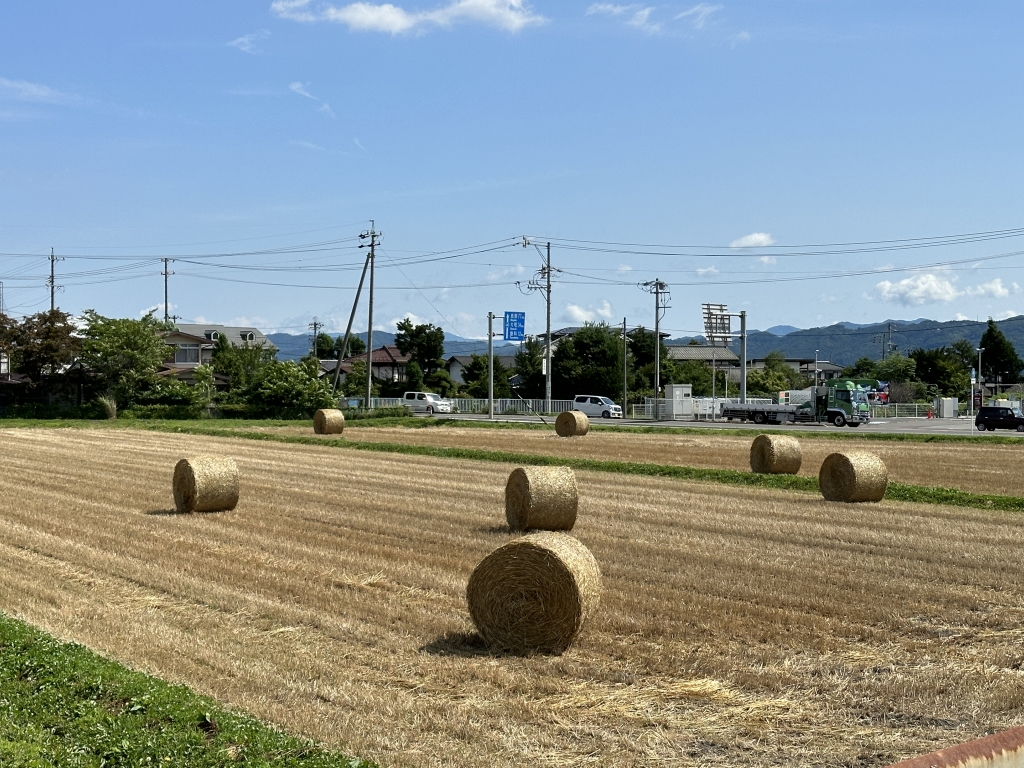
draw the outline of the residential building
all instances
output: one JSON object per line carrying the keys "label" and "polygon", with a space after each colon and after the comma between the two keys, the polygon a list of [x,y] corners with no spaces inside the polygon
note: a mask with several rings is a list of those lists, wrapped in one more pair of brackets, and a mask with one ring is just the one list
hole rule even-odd
{"label": "residential building", "polygon": [[[472,356],[455,355],[450,357],[445,361],[447,369],[451,378],[455,383],[460,385],[465,383],[463,373],[465,367],[469,365],[472,360]],[[515,365],[515,355],[495,355],[495,360],[504,368],[510,371],[514,369]]]}
{"label": "residential building", "polygon": [[269,348],[275,347],[262,332],[253,327],[232,327],[215,324],[176,324],[176,329],[164,334],[164,342],[172,349],[163,363],[163,369],[158,373],[165,376],[174,376],[190,384],[195,383],[191,373],[199,365],[211,364],[214,350],[222,337],[227,339],[233,346],[260,345]]}

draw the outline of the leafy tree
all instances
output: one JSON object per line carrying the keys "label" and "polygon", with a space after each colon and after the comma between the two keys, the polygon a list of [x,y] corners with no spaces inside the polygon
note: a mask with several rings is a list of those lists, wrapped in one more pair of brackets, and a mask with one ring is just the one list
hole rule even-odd
{"label": "leafy tree", "polygon": [[406,379],[403,385],[403,391],[424,391],[424,377],[423,372],[418,363],[414,359],[407,364],[405,369]]}
{"label": "leafy tree", "polygon": [[1015,383],[1020,380],[1020,373],[1024,363],[1017,354],[1013,345],[1005,336],[993,320],[989,318],[987,327],[982,335],[979,345],[985,350],[982,354],[982,374],[986,382]]}
{"label": "leafy tree", "polygon": [[[473,354],[470,363],[463,368],[462,376],[466,386],[466,392],[470,397],[479,398],[486,398],[488,394],[487,356]],[[506,398],[511,397],[511,390],[508,380],[508,372],[495,356],[493,360],[494,382],[494,397],[499,398]]]}
{"label": "leafy tree", "polygon": [[553,396],[558,399],[568,399],[577,394],[590,394],[614,397],[621,389],[622,355],[621,342],[618,334],[605,323],[595,324],[587,323],[574,334],[562,339],[553,354],[553,373],[552,382]]}
{"label": "leafy tree", "polygon": [[524,398],[544,398],[546,386],[546,378],[543,372],[543,362],[546,351],[546,347],[535,336],[527,336],[515,355],[514,371],[520,378],[522,383],[516,388],[519,395]]}
{"label": "leafy tree", "polygon": [[[347,376],[341,388],[344,395],[351,398],[360,397],[365,397],[366,389],[366,366],[365,357],[352,362],[352,367],[351,371]],[[371,383],[371,396],[376,397],[380,395],[380,386],[376,379],[373,379]]]}
{"label": "leafy tree", "polygon": [[457,392],[458,386],[452,379],[448,371],[442,368],[427,375],[424,380],[424,390],[434,392],[444,397],[449,397],[454,396]]}
{"label": "leafy tree", "polygon": [[88,309],[82,316],[86,325],[82,347],[82,360],[84,365],[101,379],[122,409],[152,397],[162,391],[177,389],[178,382],[157,381],[156,372],[169,353],[169,348],[159,333],[165,328],[151,313],[139,320],[108,318]]}
{"label": "leafy tree", "polygon": [[[675,363],[673,383],[691,384],[692,388],[692,394],[697,397],[710,397],[713,391],[712,384],[712,366],[694,359]],[[715,376],[715,384],[714,391],[717,396],[722,397],[726,392],[726,371],[719,368]],[[733,394],[737,392],[739,388],[735,388]],[[653,371],[653,362],[650,367]]]}
{"label": "leafy tree", "polygon": [[962,368],[969,373],[976,366],[977,360],[977,353],[975,348],[970,342],[965,339],[958,339],[949,346],[950,354],[956,357]]}
{"label": "leafy tree", "polygon": [[315,357],[320,360],[329,359],[334,359],[336,354],[335,339],[325,332],[320,332],[315,339]]}
{"label": "leafy tree", "polygon": [[335,356],[339,359],[344,359],[366,353],[366,344],[363,339],[355,335],[350,336],[347,350],[343,353],[339,354],[342,345],[344,341],[344,335],[342,334],[335,339],[334,344]]}
{"label": "leafy tree", "polygon": [[317,409],[337,407],[329,381],[318,378],[319,368],[312,361],[296,363],[273,361],[263,366],[258,375],[245,389],[244,398],[250,408],[250,414],[255,417],[311,417]]}
{"label": "leafy tree", "polygon": [[11,365],[13,370],[17,370],[26,375],[35,382],[58,373],[62,367],[72,364],[82,345],[70,314],[55,309],[26,317],[16,327],[11,319],[6,320],[3,331],[12,353]]}
{"label": "leafy tree", "polygon": [[921,382],[934,387],[937,394],[944,396],[963,395],[969,386],[969,369],[965,367],[962,357],[949,347],[944,347],[936,349],[914,349],[908,355],[915,363],[915,375]]}
{"label": "leafy tree", "polygon": [[439,368],[443,367],[444,341],[445,335],[443,329],[430,324],[414,325],[408,318],[397,323],[397,332],[395,338],[395,344],[403,355],[410,355],[411,360],[417,363],[423,372],[431,373]]}
{"label": "leafy tree", "polygon": [[276,361],[276,350],[261,343],[251,345],[246,343],[241,346],[233,346],[225,336],[220,336],[212,356],[212,367],[214,372],[229,377],[231,390],[243,390],[259,377],[266,366]]}
{"label": "leafy tree", "polygon": [[[630,390],[634,396],[653,396],[655,335],[641,326],[627,335],[628,350],[631,360]],[[669,383],[692,383],[678,378],[675,363],[669,358],[667,349],[663,340],[659,340],[660,346],[660,381],[662,385]]]}
{"label": "leafy tree", "polygon": [[841,373],[844,378],[863,379],[878,379],[877,362],[869,357],[861,357],[851,366],[845,366]]}
{"label": "leafy tree", "polygon": [[877,369],[878,379],[892,383],[903,383],[911,381],[915,377],[916,364],[914,360],[898,353],[893,353],[878,364]]}

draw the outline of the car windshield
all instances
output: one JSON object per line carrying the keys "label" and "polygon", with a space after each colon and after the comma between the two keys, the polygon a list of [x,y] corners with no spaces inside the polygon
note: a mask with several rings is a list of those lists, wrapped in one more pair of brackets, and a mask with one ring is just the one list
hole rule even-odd
{"label": "car windshield", "polygon": [[603,403],[607,404],[608,405],[614,405],[614,401],[606,397],[602,398]]}
{"label": "car windshield", "polygon": [[1016,409],[1013,409],[1013,415],[1017,417],[1024,417],[1024,413],[1019,409],[1014,408]]}

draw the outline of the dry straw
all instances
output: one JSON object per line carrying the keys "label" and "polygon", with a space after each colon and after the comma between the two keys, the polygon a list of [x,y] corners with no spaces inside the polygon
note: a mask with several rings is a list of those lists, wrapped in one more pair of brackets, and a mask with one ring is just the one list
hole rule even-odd
{"label": "dry straw", "polygon": [[802,464],[802,453],[799,441],[792,436],[762,434],[755,437],[751,445],[750,454],[750,465],[753,473],[772,474],[797,474]]}
{"label": "dry straw", "polygon": [[555,425],[557,436],[566,437],[583,436],[587,434],[589,430],[589,418],[583,413],[576,410],[561,412],[556,419]]}
{"label": "dry straw", "polygon": [[527,467],[514,469],[506,483],[505,500],[505,513],[510,528],[514,531],[524,531],[528,529],[571,531],[575,523],[578,507],[578,491],[574,471],[569,467]]}
{"label": "dry straw", "polygon": [[337,409],[321,409],[316,411],[314,418],[314,430],[315,434],[340,434],[344,431],[345,419],[343,412]]}
{"label": "dry straw", "polygon": [[478,631],[488,645],[493,648],[519,654],[540,653],[560,654],[570,647],[579,634],[587,619],[595,613],[600,601],[601,579],[599,567],[591,552],[574,537],[564,533],[538,532],[513,540],[488,555],[471,574],[467,588],[469,611]]}
{"label": "dry straw", "polygon": [[886,465],[877,455],[867,452],[858,451],[845,453],[834,453],[825,458],[819,472],[819,486],[822,494],[826,500],[845,502],[880,501],[884,496],[888,481]]}
{"label": "dry straw", "polygon": [[175,468],[173,482],[173,491],[177,512],[208,512],[234,509],[238,502],[239,492],[238,470],[234,459],[227,457],[215,457],[203,456],[179,460]]}

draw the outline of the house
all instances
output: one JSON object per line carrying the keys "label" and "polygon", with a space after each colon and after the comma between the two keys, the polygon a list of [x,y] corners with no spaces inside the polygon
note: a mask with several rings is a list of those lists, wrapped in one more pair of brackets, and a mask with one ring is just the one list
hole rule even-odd
{"label": "house", "polygon": [[211,363],[214,350],[222,337],[227,339],[233,346],[254,345],[262,345],[269,348],[276,348],[259,329],[248,327],[232,327],[215,324],[176,324],[175,330],[163,334],[164,343],[174,351],[169,350],[159,375],[176,377],[190,384],[195,384],[192,371],[200,365],[207,365]]}
{"label": "house", "polygon": [[[786,365],[810,379],[814,379],[815,369],[815,364],[817,364],[818,377],[819,381],[841,377],[843,367],[828,361],[812,358],[785,358]],[[753,358],[748,361],[748,370],[755,369],[759,370],[765,368],[765,358]]]}
{"label": "house", "polygon": [[[472,360],[472,356],[455,355],[450,357],[446,361],[446,367],[452,380],[457,384],[464,384],[463,372],[466,366],[468,366]],[[515,368],[515,355],[495,355],[495,360],[504,368],[510,371]]]}
{"label": "house", "polygon": [[[406,367],[412,356],[402,354],[396,346],[385,345],[373,350],[371,356],[371,361],[373,376],[376,380],[397,382],[406,380]],[[339,383],[345,381],[348,374],[352,372],[353,365],[358,362],[365,362],[366,358],[365,352],[358,355],[346,358],[340,362],[341,370],[339,377]],[[329,377],[333,380],[338,361],[330,359],[322,359],[320,363],[320,378]]]}

